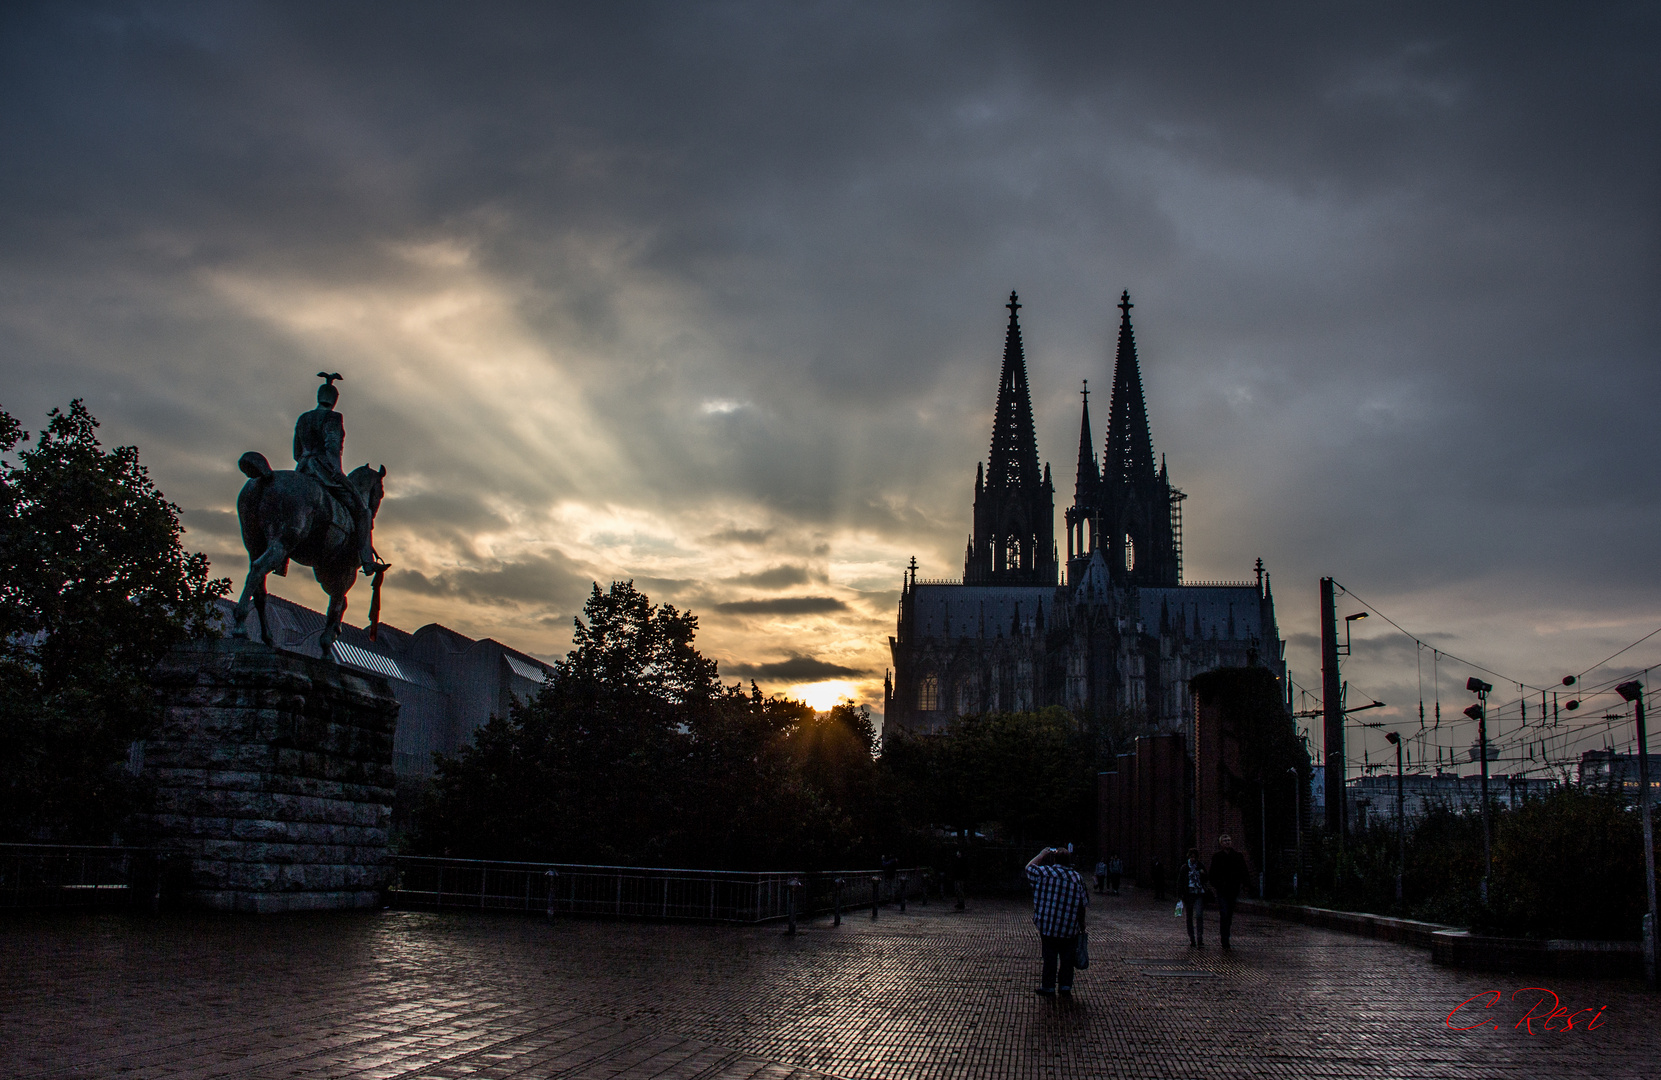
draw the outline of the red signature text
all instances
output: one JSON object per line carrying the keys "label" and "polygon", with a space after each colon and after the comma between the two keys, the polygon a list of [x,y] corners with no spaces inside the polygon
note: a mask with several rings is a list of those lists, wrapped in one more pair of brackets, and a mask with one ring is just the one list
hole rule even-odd
{"label": "red signature text", "polygon": [[[1526,1011],[1511,1025],[1513,1031],[1524,1031],[1528,1034],[1545,1033],[1595,1030],[1603,1024],[1606,1005],[1572,1010],[1565,1006],[1554,991],[1543,987],[1522,987],[1511,993],[1509,1001],[1519,1008],[1526,1006]],[[1484,1012],[1505,1000],[1504,992],[1496,989],[1474,995],[1454,1007],[1445,1018],[1445,1025],[1452,1031],[1471,1031],[1489,1027],[1497,1031],[1506,1017]]]}

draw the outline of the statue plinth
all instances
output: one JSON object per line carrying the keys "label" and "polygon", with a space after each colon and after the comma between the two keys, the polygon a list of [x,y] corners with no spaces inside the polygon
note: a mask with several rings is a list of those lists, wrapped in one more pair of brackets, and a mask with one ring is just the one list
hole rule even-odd
{"label": "statue plinth", "polygon": [[166,712],[159,730],[143,747],[143,775],[155,785],[154,809],[140,823],[144,841],[191,859],[186,902],[217,909],[262,913],[376,906],[387,883],[393,775],[393,739],[399,706],[385,679],[240,639],[195,640],[171,652],[152,677]]}

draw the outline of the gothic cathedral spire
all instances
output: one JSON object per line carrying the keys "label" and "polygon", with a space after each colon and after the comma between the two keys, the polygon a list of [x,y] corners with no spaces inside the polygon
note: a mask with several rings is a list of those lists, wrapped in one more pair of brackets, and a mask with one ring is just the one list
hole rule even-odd
{"label": "gothic cathedral spire", "polygon": [[965,582],[1052,584],[1057,580],[1053,488],[1047,467],[1040,469],[1022,338],[1017,313],[1022,305],[1013,291],[1007,305],[1009,316],[988,463],[983,477],[978,465],[974,517],[974,535],[965,566]]}
{"label": "gothic cathedral spire", "polygon": [[1133,483],[1154,479],[1156,474],[1145,400],[1130,315],[1131,303],[1125,290],[1118,306],[1121,312],[1107,440],[1102,465],[1104,480]]}
{"label": "gothic cathedral spire", "polygon": [[[1128,289],[1117,306],[1121,312],[1109,420],[1099,474],[1082,445],[1074,505],[1067,510],[1069,577],[1081,575],[1094,552],[1101,549],[1114,582],[1167,588],[1180,582],[1180,555],[1177,549],[1174,503],[1182,494],[1173,490],[1163,465],[1155,462],[1130,310]],[[1086,410],[1080,439],[1088,440],[1088,414]]]}
{"label": "gothic cathedral spire", "polygon": [[988,485],[993,488],[1030,486],[1039,480],[1039,463],[1022,338],[1017,316],[1020,306],[1016,293],[1012,292],[1008,303],[1009,317],[990,449]]}

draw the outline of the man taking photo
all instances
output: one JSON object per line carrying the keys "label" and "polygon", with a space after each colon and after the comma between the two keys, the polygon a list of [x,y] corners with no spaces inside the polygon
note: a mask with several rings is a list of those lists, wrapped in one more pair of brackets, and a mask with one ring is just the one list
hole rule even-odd
{"label": "man taking photo", "polygon": [[1066,849],[1050,847],[1042,850],[1027,864],[1026,875],[1033,888],[1034,920],[1041,938],[1042,972],[1038,994],[1071,994],[1079,937],[1085,926],[1088,891],[1079,873],[1072,868],[1073,852],[1070,844]]}

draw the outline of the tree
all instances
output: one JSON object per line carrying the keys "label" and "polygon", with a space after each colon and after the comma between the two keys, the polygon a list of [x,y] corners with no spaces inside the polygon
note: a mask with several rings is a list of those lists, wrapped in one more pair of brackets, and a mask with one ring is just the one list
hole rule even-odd
{"label": "tree", "polygon": [[576,625],[572,648],[535,698],[490,721],[456,759],[438,759],[433,794],[420,816],[416,846],[428,852],[468,857],[739,868],[814,868],[871,851],[885,839],[885,802],[872,759],[875,737],[868,713],[849,704],[821,716],[803,703],[719,683],[716,664],[693,645],[698,619],[669,605],[655,606],[629,582],[616,582],[604,593],[596,585]]}
{"label": "tree", "polygon": [[999,823],[1017,845],[1085,840],[1094,833],[1091,817],[1096,769],[1091,736],[1066,709],[1054,705],[1037,712],[995,713],[958,717],[939,732],[887,739],[883,764],[926,805],[933,823],[957,830],[972,830],[989,821]]}
{"label": "tree", "polygon": [[[54,409],[33,447],[19,452],[17,465],[0,458],[0,831],[12,838],[105,843],[139,799],[140,790],[119,764],[160,718],[147,676],[167,651],[190,636],[206,632],[215,599],[230,590],[228,579],[209,579],[207,557],[183,551],[178,511],[153,485],[132,446],[103,450],[96,436],[97,423],[78,398],[65,413]],[[30,439],[14,418],[0,409],[0,452],[10,452]]]}

